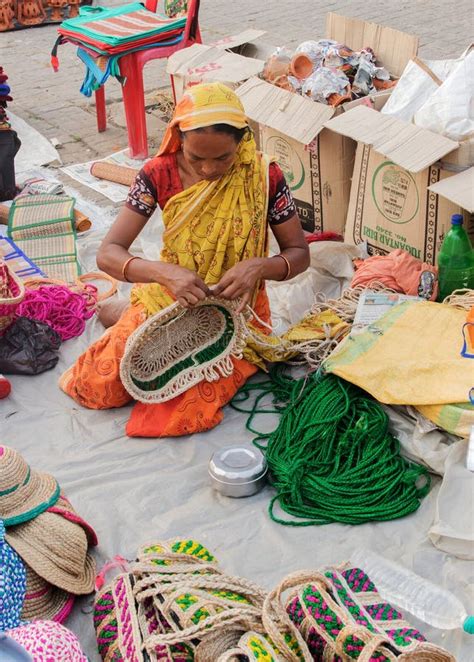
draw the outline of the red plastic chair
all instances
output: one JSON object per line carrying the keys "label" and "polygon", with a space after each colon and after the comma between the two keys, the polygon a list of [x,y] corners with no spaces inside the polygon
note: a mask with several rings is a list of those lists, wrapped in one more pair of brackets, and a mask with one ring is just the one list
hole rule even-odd
{"label": "red plastic chair", "polygon": [[[156,47],[131,53],[120,58],[120,74],[127,80],[122,87],[122,91],[128,136],[129,151],[131,158],[143,159],[148,156],[145,104],[143,78],[143,68],[146,63],[153,59],[167,58],[176,51],[196,43],[202,43],[198,19],[200,0],[189,0],[187,19],[184,29],[182,40],[171,46]],[[103,85],[95,93],[98,132],[106,131],[105,91]],[[156,12],[158,0],[146,0],[145,6],[149,11]]]}

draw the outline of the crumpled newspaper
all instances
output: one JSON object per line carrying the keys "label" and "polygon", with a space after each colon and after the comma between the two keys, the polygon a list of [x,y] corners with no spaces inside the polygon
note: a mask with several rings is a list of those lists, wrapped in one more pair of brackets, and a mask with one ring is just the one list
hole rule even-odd
{"label": "crumpled newspaper", "polygon": [[343,95],[345,92],[350,82],[346,75],[341,70],[332,70],[326,67],[319,67],[313,74],[304,81],[302,85],[302,90],[303,94],[310,97],[315,101],[323,103],[327,103],[327,98],[333,94]]}

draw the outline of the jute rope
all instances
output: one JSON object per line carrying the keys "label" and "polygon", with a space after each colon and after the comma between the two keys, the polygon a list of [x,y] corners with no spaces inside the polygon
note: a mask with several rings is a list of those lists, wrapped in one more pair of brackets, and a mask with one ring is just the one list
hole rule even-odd
{"label": "jute rope", "polygon": [[[316,316],[327,311],[332,312],[349,325],[340,329],[331,337],[331,327],[325,326],[325,338],[298,342],[282,337],[272,336],[273,342],[266,340],[264,336],[256,334],[249,327],[249,336],[257,347],[270,350],[276,359],[292,364],[308,364],[311,370],[317,370],[324,361],[344,338],[348,335],[355,316],[360,297],[367,288],[358,285],[358,287],[345,289],[339,298],[333,299],[326,299],[323,294],[318,295],[310,310],[310,316]],[[272,327],[259,318],[255,312],[248,306],[248,314],[271,332],[273,331]],[[373,282],[370,289],[380,292],[395,293],[395,291],[387,288],[381,283]],[[308,315],[301,321],[304,322]]]}
{"label": "jute rope", "polygon": [[470,289],[461,289],[459,290],[455,290],[453,293],[443,300],[443,304],[450,305],[459,309],[470,310],[474,305],[474,290]]}
{"label": "jute rope", "polygon": [[[419,508],[421,499],[429,492],[430,480],[427,470],[419,464],[409,462],[401,455],[399,441],[389,433],[387,415],[379,403],[358,388],[334,375],[311,374],[296,380],[286,376],[280,366],[271,370],[269,381],[245,384],[230,404],[237,411],[250,414],[245,427],[257,435],[253,442],[265,454],[276,492],[269,505],[269,513],[272,521],[291,526],[321,525],[335,522],[358,524],[369,521],[383,521],[405,516]],[[280,423],[273,432],[260,432],[253,427],[254,418],[261,413],[280,413]],[[272,394],[274,409],[261,408],[261,400]],[[254,391],[258,394],[249,410],[242,405]],[[293,517],[284,519],[275,514],[276,505]]]}

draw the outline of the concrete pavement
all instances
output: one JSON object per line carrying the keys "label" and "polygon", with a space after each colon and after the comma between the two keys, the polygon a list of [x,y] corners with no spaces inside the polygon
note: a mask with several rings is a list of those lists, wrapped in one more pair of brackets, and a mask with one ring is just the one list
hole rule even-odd
{"label": "concrete pavement", "polygon": [[[127,140],[122,116],[121,89],[116,80],[110,80],[106,86],[110,122],[106,133],[97,134],[93,102],[79,93],[83,75],[83,66],[76,56],[74,47],[67,45],[59,48],[60,70],[55,74],[50,67],[50,52],[56,37],[57,26],[53,25],[0,34],[0,63],[9,75],[14,100],[10,105],[11,110],[34,126],[48,138],[56,138],[61,144],[60,153],[65,164],[102,157],[126,146]],[[267,30],[265,39],[269,44],[294,46],[301,41],[324,36],[325,15],[330,11],[375,22],[420,35],[420,56],[433,59],[458,56],[468,44],[472,35],[474,8],[472,0],[459,0],[455,4],[437,0],[402,0],[396,3],[383,3],[377,0],[326,0],[298,0],[271,2],[256,2],[252,0],[201,0],[200,22],[205,43],[227,34],[234,34],[250,26]],[[167,85],[163,61],[158,60],[149,63],[145,69],[145,87],[149,93]],[[149,134],[153,146],[159,143],[163,123],[155,111],[155,119],[150,115]],[[116,0],[105,0],[104,5],[121,4]]]}

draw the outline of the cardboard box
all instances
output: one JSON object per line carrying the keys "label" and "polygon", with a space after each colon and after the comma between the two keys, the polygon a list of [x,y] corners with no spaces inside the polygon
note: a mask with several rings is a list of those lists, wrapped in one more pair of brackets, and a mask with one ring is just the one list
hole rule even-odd
{"label": "cardboard box", "polygon": [[[344,113],[345,105],[337,109],[327,105],[316,103],[299,95],[278,88],[262,80],[251,78],[237,90],[249,118],[258,124],[260,149],[276,157],[285,174],[297,206],[299,215],[305,230],[343,232],[349,203],[351,182],[356,145],[354,140],[325,128],[326,123],[332,116]],[[396,76],[400,75],[410,58],[416,55],[418,47],[418,38],[392,29],[330,13],[327,17],[326,28],[326,37],[344,43],[357,50],[369,46],[373,48],[379,62]],[[387,98],[387,91],[379,95]]]}
{"label": "cardboard box", "polygon": [[[473,235],[474,227],[470,214],[473,210],[472,192],[474,188],[473,169],[456,175],[456,168],[447,164],[454,164],[471,151],[467,144],[460,150],[457,143],[447,138],[364,106],[359,106],[327,122],[327,128],[358,141],[345,234],[345,241],[358,244],[366,240],[370,254],[385,254],[396,248],[407,250],[418,259],[433,264],[445,233],[449,228],[452,213],[464,213],[467,231]],[[448,161],[443,165],[439,160],[444,157]]]}
{"label": "cardboard box", "polygon": [[[257,75],[263,71],[264,59],[259,59],[258,55],[260,51],[258,44],[250,44],[249,41],[257,40],[266,32],[251,29],[233,36],[225,37],[210,45],[196,44],[184,49],[177,51],[168,58],[166,71],[172,78],[175,100],[179,101],[187,87],[206,82],[221,82],[234,89],[249,78]],[[236,51],[253,53],[253,57],[245,57]],[[263,47],[261,51],[264,56],[267,52],[267,48]]]}

